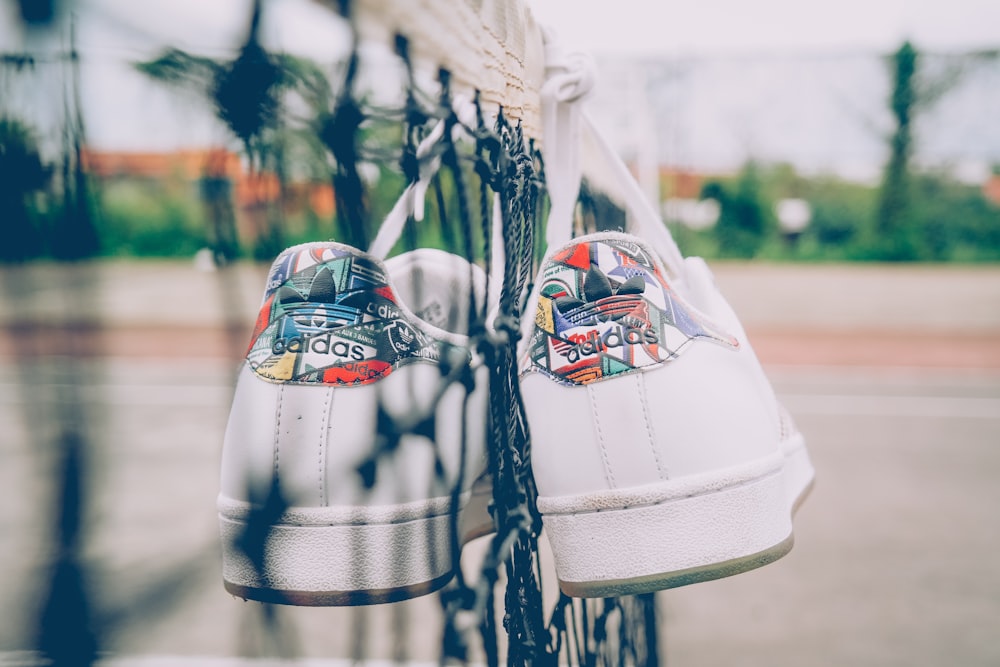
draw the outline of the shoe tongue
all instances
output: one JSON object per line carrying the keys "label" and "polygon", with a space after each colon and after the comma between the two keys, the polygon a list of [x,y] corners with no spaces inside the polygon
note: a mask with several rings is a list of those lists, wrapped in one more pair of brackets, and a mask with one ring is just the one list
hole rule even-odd
{"label": "shoe tongue", "polygon": [[477,305],[482,300],[485,280],[480,268],[473,265],[460,256],[434,249],[424,248],[404,253],[386,261],[386,266],[392,272],[394,288],[400,303],[405,305],[420,321],[443,331],[463,336],[468,334],[470,298],[470,289],[474,294]]}

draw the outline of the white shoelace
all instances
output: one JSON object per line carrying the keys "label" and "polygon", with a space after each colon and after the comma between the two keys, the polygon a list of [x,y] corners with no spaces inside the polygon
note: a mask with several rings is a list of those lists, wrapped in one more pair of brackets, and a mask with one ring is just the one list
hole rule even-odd
{"label": "white shoelace", "polygon": [[546,241],[550,250],[563,246],[572,238],[572,222],[584,170],[582,162],[583,144],[587,144],[595,152],[590,158],[601,163],[621,192],[626,210],[630,214],[628,232],[650,243],[664,262],[668,271],[676,278],[683,274],[683,257],[668,230],[617,153],[581,104],[595,84],[596,66],[587,54],[564,52],[551,31],[543,30],[546,41],[546,80],[541,89],[544,139],[543,150],[551,209],[547,224]]}
{"label": "white shoelace", "polygon": [[[598,162],[618,190],[627,213],[627,231],[650,244],[663,261],[667,271],[675,280],[683,276],[684,259],[668,230],[623,161],[583,107],[583,102],[596,83],[596,66],[589,54],[563,51],[551,30],[543,30],[545,38],[546,79],[541,89],[542,118],[546,184],[551,206],[546,226],[546,260],[555,249],[563,246],[572,239],[574,214],[584,172],[583,157],[585,144],[590,150],[588,159]],[[440,120],[417,147],[416,153],[419,163],[419,179],[407,187],[383,222],[368,251],[371,255],[384,260],[400,237],[407,221],[412,216],[417,223],[423,221],[425,196],[432,179],[442,166],[440,157],[432,154],[432,149],[442,139],[446,123]],[[504,249],[499,198],[494,196],[493,206],[491,271],[487,304],[497,304],[504,273]],[[476,122],[475,104],[463,97],[456,97],[453,108],[462,124],[471,128]],[[527,339],[533,319],[532,314],[525,313],[521,344]],[[459,141],[469,138],[469,134],[456,124],[452,140]],[[537,295],[532,293],[527,303],[532,304]]]}
{"label": "white shoelace", "polygon": [[[419,179],[407,187],[385,218],[369,248],[368,253],[379,259],[385,259],[401,236],[406,223],[410,216],[418,223],[424,220],[426,191],[442,165],[440,155],[431,155],[432,149],[441,139],[445,131],[446,122],[442,120],[437,123],[416,148],[418,163]],[[490,311],[499,303],[499,295],[503,282],[505,257],[499,195],[494,195],[491,225],[492,232],[490,273],[486,298]],[[463,127],[475,127],[477,120],[477,109],[475,103],[463,96],[456,96],[453,102],[453,108],[461,124],[454,127],[452,140],[459,141],[470,139],[469,135]]]}
{"label": "white shoelace", "polygon": [[[368,250],[369,254],[380,259],[385,259],[401,235],[407,221],[411,215],[418,223],[424,220],[426,192],[435,174],[441,169],[441,159],[439,155],[431,155],[431,151],[444,135],[446,122],[441,119],[419,144],[416,150],[419,178],[406,188],[384,220]],[[473,102],[461,96],[456,96],[453,108],[461,123],[471,128],[476,122],[476,108]],[[458,141],[468,136],[462,127],[456,124],[453,130],[453,140]]]}

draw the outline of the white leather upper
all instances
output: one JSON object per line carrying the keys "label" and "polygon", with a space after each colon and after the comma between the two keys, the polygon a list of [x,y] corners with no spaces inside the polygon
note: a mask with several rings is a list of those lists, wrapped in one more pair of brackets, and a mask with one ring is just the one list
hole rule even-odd
{"label": "white leather upper", "polygon": [[772,456],[780,451],[781,425],[777,400],[734,313],[716,289],[705,263],[697,258],[686,260],[683,281],[674,285],[686,301],[738,338],[740,345],[735,349],[702,340],[693,340],[677,358],[645,370],[577,386],[562,384],[540,372],[527,372],[520,382],[532,436],[532,463],[540,496],[562,496],[639,486],[736,466]]}
{"label": "white leather upper", "polygon": [[534,322],[530,318],[535,303],[540,297],[544,281],[536,281],[522,328],[521,354],[526,371],[520,381],[532,438],[532,465],[540,497],[568,496],[653,484],[768,459],[779,453],[782,430],[777,401],[735,314],[717,289],[707,265],[699,258],[685,259],[619,156],[581,108],[578,83],[592,80],[588,59],[563,55],[554,42],[547,45],[547,57],[554,63],[548,73],[550,94],[543,96],[547,179],[554,184],[543,267],[570,240],[580,175],[610,195],[627,211],[627,237],[648,249],[681,299],[739,341],[737,349],[702,339],[691,340],[677,357],[637,371],[615,375],[585,384],[565,384],[548,374],[534,370],[528,356]]}
{"label": "white leather upper", "polygon": [[[357,469],[375,451],[377,404],[380,400],[387,413],[401,418],[426,413],[443,380],[436,364],[416,363],[399,369],[373,385],[342,387],[272,383],[256,376],[245,364],[241,371],[224,442],[221,483],[221,495],[236,500],[248,500],[248,483],[266,491],[275,475],[288,499],[296,506],[379,505],[396,504],[447,495],[457,477],[461,453],[463,388],[456,383],[449,386],[436,408],[436,446],[446,472],[444,480],[434,479],[435,444],[423,436],[404,435],[397,450],[379,459],[375,488],[366,491]],[[467,407],[468,439],[466,489],[484,466],[484,442],[486,370],[481,369]]]}
{"label": "white leather upper", "polygon": [[[465,491],[485,467],[485,431],[489,372],[473,357],[475,386],[467,402],[463,385],[443,378],[440,363],[418,359],[399,367],[376,382],[354,386],[276,381],[262,378],[245,362],[240,371],[224,442],[221,469],[221,497],[233,501],[261,500],[275,478],[290,504],[303,507],[385,506],[448,496],[458,478],[464,438],[466,448]],[[486,282],[482,270],[457,256],[435,249],[420,249],[388,259],[385,264],[399,307],[409,321],[437,342],[456,346],[450,350],[463,358],[469,352],[466,331],[470,289],[482,298]],[[395,449],[378,458],[374,488],[366,489],[358,469],[385,444],[379,432],[378,406],[407,431]],[[431,416],[433,410],[433,438],[411,432],[414,423]],[[445,474],[436,476],[436,458]],[[445,344],[445,357],[451,356]]]}

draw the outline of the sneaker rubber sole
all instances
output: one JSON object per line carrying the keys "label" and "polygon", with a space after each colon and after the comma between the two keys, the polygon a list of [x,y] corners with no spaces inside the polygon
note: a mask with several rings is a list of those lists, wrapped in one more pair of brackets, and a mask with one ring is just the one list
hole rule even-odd
{"label": "sneaker rubber sole", "polygon": [[750,464],[645,486],[573,496],[538,498],[538,505],[554,556],[557,576],[563,593],[577,597],[601,597],[638,594],[721,578],[755,569],[783,557],[793,546],[791,511],[808,490],[812,472],[807,458],[800,458],[797,448],[791,448],[788,455],[778,454]]}
{"label": "sneaker rubber sole", "polygon": [[450,531],[449,497],[385,507],[290,508],[269,529],[264,549],[263,565],[259,570],[239,545],[247,530],[251,509],[248,503],[219,498],[219,514],[223,551],[223,576],[225,589],[235,596],[254,601],[305,606],[367,605],[398,601],[430,593],[444,586],[453,576]]}

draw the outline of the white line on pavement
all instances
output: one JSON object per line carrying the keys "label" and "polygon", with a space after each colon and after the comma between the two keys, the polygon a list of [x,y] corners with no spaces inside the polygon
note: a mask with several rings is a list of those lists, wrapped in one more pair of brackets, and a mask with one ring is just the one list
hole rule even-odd
{"label": "white line on pavement", "polygon": [[787,409],[794,415],[833,415],[977,419],[1000,419],[1000,398],[939,396],[836,394],[783,394],[780,398]]}
{"label": "white line on pavement", "polygon": [[[779,398],[793,415],[835,415],[977,419],[1000,419],[1000,398],[920,395],[792,393],[782,393]],[[153,406],[226,408],[231,400],[233,389],[228,385],[194,384],[102,384],[79,386],[81,400],[112,406]],[[70,387],[61,385],[35,385],[27,389],[15,384],[0,384],[0,404],[20,404],[28,400],[41,401],[57,401],[61,395],[59,389]]]}

